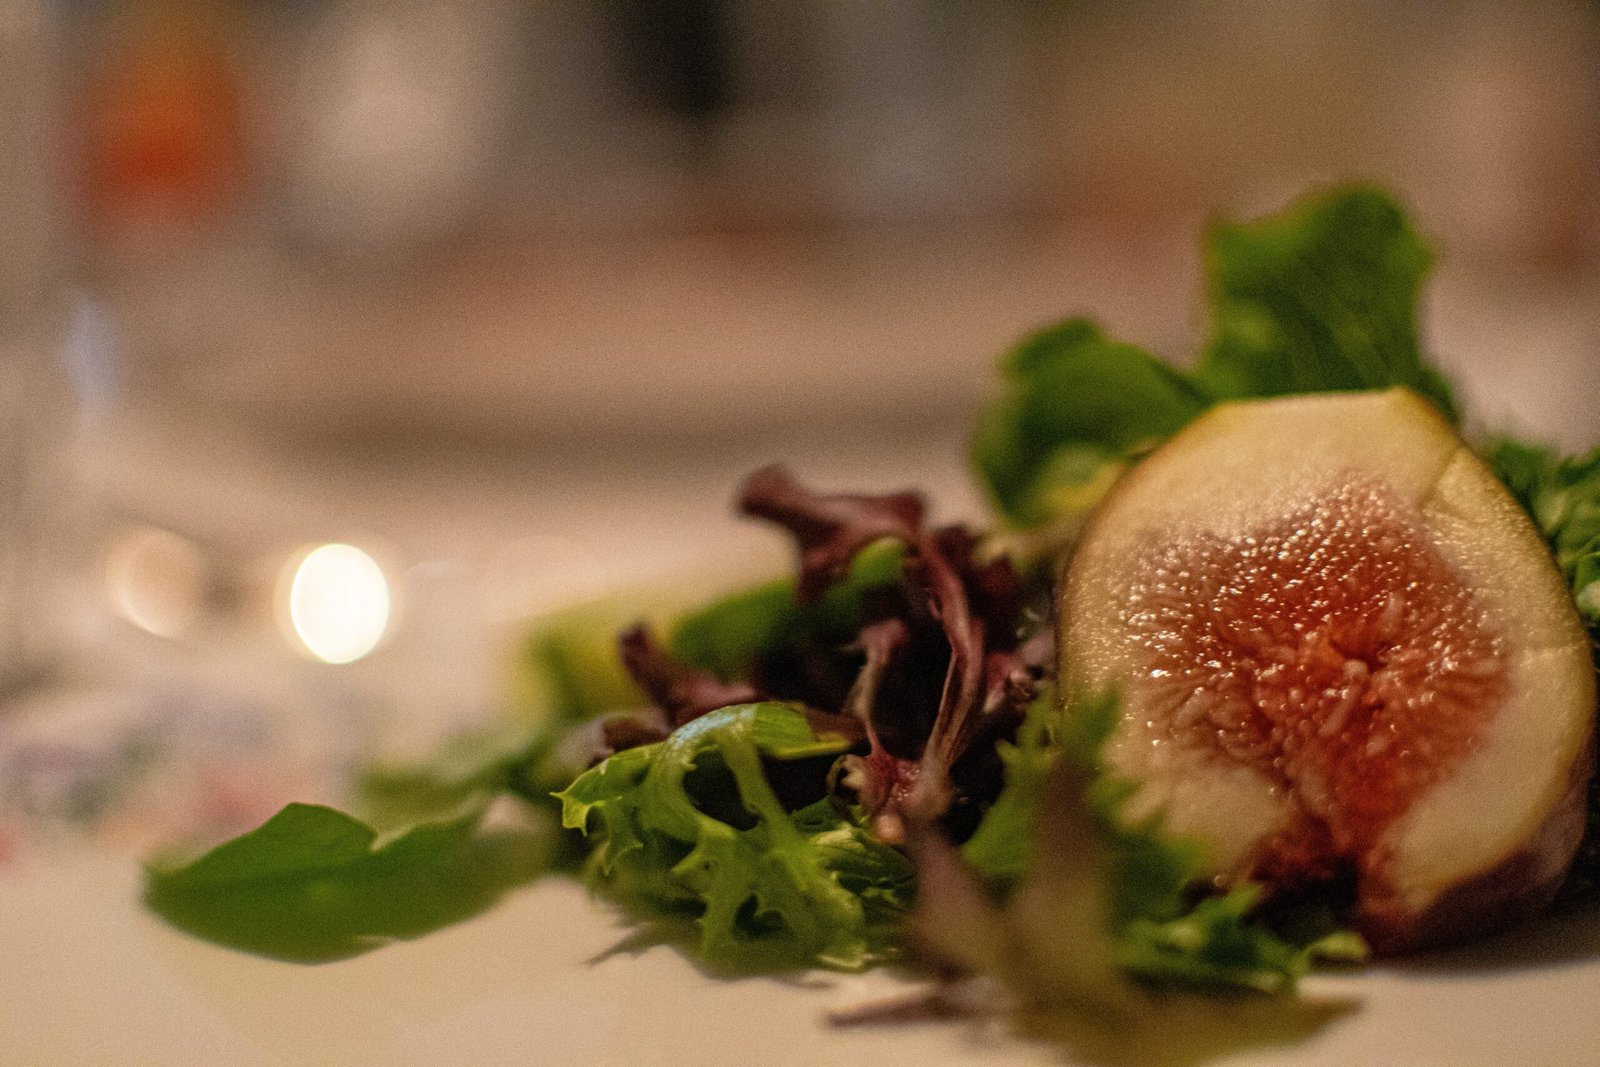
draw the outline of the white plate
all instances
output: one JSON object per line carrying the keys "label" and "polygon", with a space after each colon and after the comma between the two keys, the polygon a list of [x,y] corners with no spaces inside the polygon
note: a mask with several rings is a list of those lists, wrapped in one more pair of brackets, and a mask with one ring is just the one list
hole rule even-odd
{"label": "white plate", "polygon": [[[353,958],[312,967],[254,957],[187,937],[142,909],[140,859],[163,841],[198,832],[217,838],[254,825],[286,797],[335,799],[327,769],[349,758],[337,743],[309,743],[328,708],[301,707],[308,714],[286,726],[260,705],[226,696],[175,698],[157,693],[68,693],[0,723],[0,1064],[57,1067],[91,1064],[231,1065],[618,1064],[926,1067],[971,1062],[1010,1065],[1076,1062],[1062,1047],[1019,1039],[998,1019],[842,1030],[828,1026],[826,1015],[908,992],[907,980],[887,971],[729,980],[707,977],[671,946],[630,947],[630,928],[571,880],[553,877],[517,890],[471,921]],[[1087,1062],[1124,1064],[1313,1065],[1591,1065],[1600,1061],[1600,907],[1591,907],[1466,951],[1305,982],[1305,1001],[1330,1009],[1320,1025],[1284,1044],[1243,1043],[1236,1009],[1215,1003],[1133,1055]],[[1229,1050],[1204,1060],[1189,1054],[1201,1037]]]}
{"label": "white plate", "polygon": [[[193,940],[163,925],[139,906],[141,838],[53,841],[18,851],[0,820],[0,1064],[36,1067],[94,1064],[492,1065],[587,1064],[650,1065],[856,1065],[922,1067],[971,1062],[1000,1065],[1072,1062],[1062,1048],[1018,1039],[997,1026],[958,1022],[844,1031],[829,1028],[824,1016],[904,989],[891,974],[724,981],[704,976],[670,947],[614,952],[629,932],[571,882],[552,880],[521,889],[469,923],[343,961],[308,967],[252,957]],[[1600,1063],[1600,914],[1591,909],[1452,956],[1305,982],[1308,999],[1357,1004],[1295,1043],[1252,1047],[1206,1061],[1221,1065],[1422,1067],[1520,1064],[1559,1067]],[[204,750],[277,789],[293,785],[294,770],[240,758],[230,739],[201,733]],[[858,465],[854,485],[928,483],[903,471]],[[652,513],[619,491],[583,514],[596,524],[595,507]],[[1178,1040],[1147,1063],[1191,1063]],[[149,810],[170,813],[174,794],[144,792]],[[4,765],[0,759],[0,790],[15,790]],[[678,537],[710,553],[719,542]],[[672,486],[654,487],[664,501]]]}
{"label": "white plate", "polygon": [[[6,959],[0,977],[0,1061],[37,1067],[92,1064],[369,1065],[498,1064],[773,1065],[865,1064],[912,1067],[973,1062],[1007,1065],[1076,1062],[1059,1047],[1020,1040],[994,1025],[954,1022],[842,1031],[827,1026],[825,1015],[902,989],[889,973],[720,980],[703,976],[673,949],[618,950],[628,932],[572,882],[554,878],[515,893],[479,918],[438,933],[335,963],[304,967],[243,955],[185,937],[139,909],[137,865],[104,851],[77,850],[0,872],[0,923]],[[1544,923],[1509,940],[1443,959],[1305,983],[1306,997],[1319,1001],[1354,998],[1359,1005],[1302,1041],[1250,1049],[1204,1062],[1231,1065],[1591,1065],[1600,1057],[1600,1014],[1593,1009],[1600,978],[1600,916],[1592,914]],[[1172,1056],[1135,1062],[1186,1062],[1175,1043]]]}

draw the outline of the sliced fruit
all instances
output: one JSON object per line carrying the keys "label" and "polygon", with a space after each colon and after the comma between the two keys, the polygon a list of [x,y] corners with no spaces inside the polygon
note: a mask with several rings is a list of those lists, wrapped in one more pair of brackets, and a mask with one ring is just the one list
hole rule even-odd
{"label": "sliced fruit", "polygon": [[1355,885],[1355,923],[1378,951],[1395,952],[1460,940],[1500,927],[1542,907],[1557,888],[1583,833],[1585,787],[1593,765],[1594,673],[1588,640],[1544,544],[1510,496],[1430,405],[1407,390],[1223,403],[1198,419],[1126,475],[1101,505],[1075,550],[1062,588],[1061,671],[1070,692],[1118,687],[1125,710],[1106,755],[1116,771],[1138,783],[1135,812],[1163,812],[1168,827],[1207,843],[1219,884],[1254,878],[1288,889],[1336,879]]}

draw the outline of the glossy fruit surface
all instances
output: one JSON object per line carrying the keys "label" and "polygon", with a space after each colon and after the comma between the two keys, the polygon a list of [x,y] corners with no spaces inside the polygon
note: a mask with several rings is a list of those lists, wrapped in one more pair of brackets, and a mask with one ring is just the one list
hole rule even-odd
{"label": "glossy fruit surface", "polygon": [[1287,889],[1338,878],[1354,881],[1357,924],[1379,950],[1398,951],[1472,936],[1540,907],[1558,885],[1582,834],[1595,698],[1589,643],[1542,541],[1504,489],[1426,402],[1404,389],[1220,404],[1126,474],[1093,518],[1070,562],[1061,598],[1062,675],[1070,691],[1119,687],[1125,712],[1106,754],[1118,772],[1139,782],[1138,811],[1163,811],[1169,828],[1204,840],[1221,882],[1258,878]]}

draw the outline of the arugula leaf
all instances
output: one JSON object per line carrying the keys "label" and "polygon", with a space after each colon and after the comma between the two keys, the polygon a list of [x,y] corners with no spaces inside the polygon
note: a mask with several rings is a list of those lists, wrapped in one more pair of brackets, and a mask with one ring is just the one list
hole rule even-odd
{"label": "arugula leaf", "polygon": [[770,702],[722,708],[685,725],[661,743],[620,751],[581,776],[561,794],[564,824],[597,839],[588,869],[591,884],[623,905],[659,918],[689,917],[699,926],[697,957],[712,967],[731,971],[817,964],[855,970],[890,953],[895,920],[910,898],[910,871],[905,859],[841,817],[824,799],[797,812],[785,811],[764,774],[763,759],[785,761],[839,754],[846,746],[841,738],[814,735],[803,714],[790,705]]}
{"label": "arugula leaf", "polygon": [[1211,398],[1190,380],[1137,347],[1110,340],[1090,321],[1075,319],[1041,331],[1026,339],[1001,362],[1006,390],[980,417],[973,445],[973,458],[997,508],[1020,527],[1036,525],[1057,514],[1098,479],[1106,467],[1173,434],[1208,406]]}
{"label": "arugula leaf", "polygon": [[330,807],[292,803],[257,829],[225,843],[187,864],[156,863],[147,870],[145,904],[175,927],[215,942],[265,956],[299,962],[321,962],[352,956],[396,939],[415,937],[479,913],[540,870],[549,838],[529,831],[484,832],[480,827],[482,805],[473,805],[449,820],[421,824],[383,843],[371,826]]}
{"label": "arugula leaf", "polygon": [[1431,400],[1454,419],[1457,409],[1447,382],[1423,361],[1416,324],[1418,296],[1432,257],[1398,205],[1377,189],[1357,186],[1335,189],[1305,199],[1279,213],[1249,223],[1215,223],[1209,232],[1206,256],[1214,332],[1195,374],[1214,396],[1225,398],[1408,386]]}
{"label": "arugula leaf", "polygon": [[474,803],[482,804],[510,787],[513,778],[541,756],[553,731],[521,719],[506,719],[447,738],[432,754],[418,764],[381,764],[363,769],[357,777],[355,808],[366,821],[381,834],[426,822],[444,819]]}
{"label": "arugula leaf", "polygon": [[[1032,907],[1012,906],[1008,919],[1034,948],[1029,952],[1047,962],[1057,955],[1098,953],[1141,981],[1209,990],[1246,989],[1271,993],[1288,992],[1316,959],[1359,959],[1364,951],[1353,934],[1338,933],[1306,945],[1289,942],[1252,919],[1260,889],[1249,884],[1193,904],[1189,894],[1204,869],[1197,844],[1164,833],[1157,818],[1129,823],[1121,814],[1133,788],[1104,772],[1098,756],[1116,721],[1119,705],[1113,695],[1082,701],[1066,713],[1047,699],[1035,703],[1015,745],[1003,749],[1007,786],[961,854],[967,865],[1016,901],[1052,899],[1051,913],[1092,917],[1069,927],[1032,922]],[[1064,992],[1059,975],[1049,981],[1049,998],[1108,1004],[1122,999],[1101,975],[1090,987]],[[1038,1000],[1040,990],[1023,991]],[[1023,982],[1040,978],[1030,971]]]}
{"label": "arugula leaf", "polygon": [[511,791],[535,806],[552,807],[551,791],[568,784],[586,765],[562,747],[576,723],[609,710],[631,707],[645,701],[618,661],[614,642],[621,606],[604,602],[557,613],[533,631],[524,645],[523,714],[450,739],[419,765],[367,767],[356,781],[356,800],[365,820],[328,807],[292,803],[259,828],[225,843],[189,863],[160,859],[147,869],[145,904],[176,927],[227,946],[287,960],[317,962],[355,955],[397,938],[412,937],[470,917],[494,903],[505,891],[555,867],[577,864],[569,838],[554,825],[531,824],[523,828],[486,831],[482,815],[497,797]]}

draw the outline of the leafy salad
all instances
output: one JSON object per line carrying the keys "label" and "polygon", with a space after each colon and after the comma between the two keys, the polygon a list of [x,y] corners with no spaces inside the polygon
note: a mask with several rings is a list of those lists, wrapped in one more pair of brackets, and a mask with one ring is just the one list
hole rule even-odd
{"label": "leafy salad", "polygon": [[[1431,255],[1396,203],[1374,188],[1324,190],[1267,219],[1212,225],[1205,242],[1211,333],[1191,370],[1180,370],[1078,318],[1032,334],[1003,359],[1001,385],[975,427],[971,460],[995,510],[990,529],[929,525],[917,494],[839,495],[810,488],[776,465],[750,475],[737,499],[743,514],[781,527],[796,543],[797,573],[720,598],[665,625],[633,624],[614,634],[615,611],[577,608],[544,623],[526,641],[526,666],[552,694],[542,722],[513,721],[455,741],[424,766],[372,769],[362,779],[360,814],[292,804],[258,829],[193,859],[158,859],[149,869],[146,903],[175,926],[232,947],[298,961],[340,958],[476,914],[509,889],[548,871],[568,871],[716,973],[910,963],[948,982],[920,1005],[934,1011],[953,986],[977,974],[1019,1011],[1122,1020],[1165,992],[1286,996],[1312,967],[1365,958],[1336,888],[1284,894],[1262,880],[1217,887],[1207,878],[1203,847],[1129,804],[1134,790],[1103,758],[1121,708],[1117,692],[1070,693],[1058,680],[1056,578],[1086,519],[1126,469],[1223,400],[1406,387],[1459,423],[1455,393],[1422,353],[1416,309]],[[1478,449],[1543,534],[1591,637],[1600,635],[1600,452],[1568,458],[1524,441],[1496,439]],[[1575,888],[1593,881],[1597,849],[1586,843],[1568,881]],[[891,1016],[903,1006],[866,1007],[852,1021]]]}

